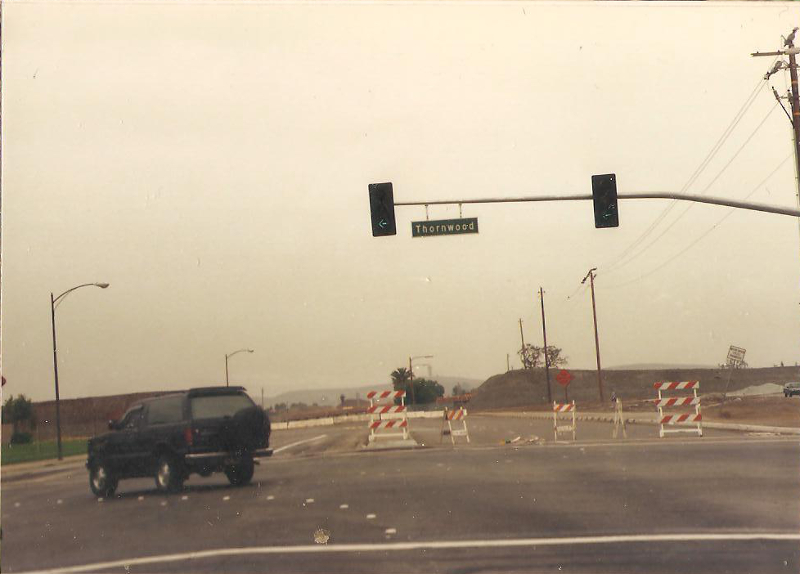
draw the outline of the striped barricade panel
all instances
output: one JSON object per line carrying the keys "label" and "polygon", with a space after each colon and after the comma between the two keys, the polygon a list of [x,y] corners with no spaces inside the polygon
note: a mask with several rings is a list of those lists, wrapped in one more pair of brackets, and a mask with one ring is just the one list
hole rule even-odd
{"label": "striped barricade panel", "polygon": [[614,413],[612,438],[618,438],[620,427],[624,438],[627,438],[626,423],[624,416],[622,403],[621,399],[617,398],[616,397],[614,405]]}
{"label": "striped barricade panel", "polygon": [[[662,439],[667,433],[696,433],[699,437],[703,435],[702,426],[701,401],[698,393],[700,385],[700,381],[685,381],[681,382],[658,382],[654,384],[658,396],[655,402],[658,411],[659,427],[659,435]],[[694,406],[694,413],[665,414],[663,409],[671,407],[681,407],[684,406]],[[663,397],[663,391],[688,390],[693,394],[677,397]],[[666,429],[664,425],[676,425],[683,423],[694,426],[692,428],[676,428]]]}
{"label": "striped barricade panel", "polygon": [[[405,391],[396,391],[392,390],[376,391],[366,393],[371,403],[366,412],[370,415],[369,427],[369,441],[371,442],[379,438],[400,437],[404,440],[409,439],[407,410],[405,403]],[[400,404],[380,404],[376,402],[383,399],[400,400]],[[375,432],[382,429],[395,429],[400,432]]]}
{"label": "striped barricade panel", "polygon": [[367,398],[371,400],[375,399],[376,400],[388,398],[403,398],[407,392],[400,390],[402,391],[371,391],[367,393]]}
{"label": "striped barricade panel", "polygon": [[699,388],[699,381],[687,381],[685,382],[658,382],[654,383],[654,388],[657,390],[675,390],[694,389]]}
{"label": "striped barricade panel", "polygon": [[403,405],[374,405],[367,408],[367,413],[372,414],[376,414],[399,413],[404,412],[407,408]]}
{"label": "striped barricade panel", "polygon": [[403,428],[407,427],[407,420],[391,419],[389,420],[377,420],[370,423],[370,429],[375,430],[381,428]]}
{"label": "striped barricade panel", "polygon": [[689,414],[671,415],[666,415],[662,416],[660,420],[660,424],[675,424],[685,422],[696,422],[702,420],[702,414],[695,414],[687,413]]}
{"label": "striped barricade panel", "polygon": [[[553,404],[553,418],[554,438],[557,442],[559,432],[571,432],[573,442],[576,438],[576,409],[575,402],[573,401],[569,403],[560,404],[555,402]],[[571,413],[571,425],[559,425],[558,413]]]}
{"label": "striped barricade panel", "polygon": [[[440,443],[444,434],[444,425],[446,421],[452,445],[455,445],[455,436],[464,436],[468,444],[470,440],[466,419],[467,417],[467,410],[462,407],[451,411],[445,408],[440,437]],[[463,427],[459,428],[453,428],[453,421],[461,421]]]}

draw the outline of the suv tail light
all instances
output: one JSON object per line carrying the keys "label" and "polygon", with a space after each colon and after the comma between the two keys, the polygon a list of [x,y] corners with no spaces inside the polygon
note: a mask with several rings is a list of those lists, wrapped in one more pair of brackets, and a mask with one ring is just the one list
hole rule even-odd
{"label": "suv tail light", "polygon": [[188,446],[192,446],[193,442],[193,433],[191,427],[187,427],[184,431],[184,438],[187,445]]}

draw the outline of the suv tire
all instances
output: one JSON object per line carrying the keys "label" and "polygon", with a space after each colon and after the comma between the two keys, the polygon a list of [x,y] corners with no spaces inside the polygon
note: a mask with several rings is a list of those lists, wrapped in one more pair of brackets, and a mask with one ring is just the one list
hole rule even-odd
{"label": "suv tire", "polygon": [[102,461],[92,464],[89,475],[89,483],[91,491],[98,497],[108,497],[113,496],[118,485],[118,481],[113,475]]}
{"label": "suv tire", "polygon": [[156,488],[161,492],[178,492],[182,487],[185,479],[183,471],[173,456],[166,454],[162,454],[158,460],[155,477]]}
{"label": "suv tire", "polygon": [[225,473],[232,486],[239,486],[247,484],[251,481],[254,473],[254,463],[252,457],[244,457],[239,463],[229,466],[225,469]]}

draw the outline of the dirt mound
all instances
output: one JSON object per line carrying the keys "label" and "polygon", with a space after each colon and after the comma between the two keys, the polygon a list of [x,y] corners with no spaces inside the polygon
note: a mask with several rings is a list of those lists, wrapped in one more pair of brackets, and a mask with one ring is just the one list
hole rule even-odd
{"label": "dirt mound", "polygon": [[[603,380],[604,400],[608,401],[613,390],[620,399],[636,401],[655,398],[653,383],[660,381],[681,381],[700,380],[700,395],[715,393],[731,392],[769,383],[779,385],[800,379],[800,367],[774,367],[768,368],[736,369],[732,371],[724,369],[609,370],[603,370]],[[515,370],[488,378],[474,393],[470,403],[471,408],[481,410],[508,408],[527,405],[542,405],[548,402],[544,369],[529,370]],[[573,378],[567,390],[568,399],[583,403],[597,402],[599,398],[597,374],[595,370],[570,370]],[[551,397],[560,403],[565,400],[564,388],[554,380],[557,370],[550,370]]]}

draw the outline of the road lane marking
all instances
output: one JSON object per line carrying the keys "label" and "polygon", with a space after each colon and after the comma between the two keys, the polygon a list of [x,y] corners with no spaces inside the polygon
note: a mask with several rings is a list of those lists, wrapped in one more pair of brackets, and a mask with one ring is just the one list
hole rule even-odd
{"label": "road lane marking", "polygon": [[396,528],[388,528],[385,530],[385,534],[389,535],[398,533]]}
{"label": "road lane marking", "polygon": [[319,440],[328,436],[327,434],[323,434],[318,436],[308,439],[297,441],[284,446],[273,450],[273,454],[276,454],[287,449],[303,444],[314,441]]}
{"label": "road lane marking", "polygon": [[63,500],[61,499],[59,499],[55,502],[59,505],[63,504]]}
{"label": "road lane marking", "polygon": [[349,505],[347,504],[343,504],[338,507],[341,509],[348,509],[349,507]]}
{"label": "road lane marking", "polygon": [[306,504],[309,504],[314,503],[314,499],[312,498],[307,498],[305,501]]}
{"label": "road lane marking", "polygon": [[227,496],[227,495],[223,497],[223,501],[227,501],[230,500],[230,496]]}
{"label": "road lane marking", "polygon": [[266,500],[270,501],[275,499],[275,496],[273,495],[268,495],[266,498]]}
{"label": "road lane marking", "polygon": [[144,500],[144,496],[140,496],[136,499],[139,501],[143,501]]}
{"label": "road lane marking", "polygon": [[531,538],[500,540],[467,540],[340,544],[250,547],[224,548],[202,551],[127,559],[44,570],[22,572],[18,574],[72,574],[153,564],[234,556],[325,553],[358,553],[419,550],[493,548],[593,545],[637,543],[678,542],[782,541],[800,541],[800,533],[725,533],[634,535],[621,535],[551,538]]}
{"label": "road lane marking", "polygon": [[188,500],[188,496],[186,495],[185,495],[181,497],[181,500],[184,501]]}
{"label": "road lane marking", "polygon": [[367,514],[366,517],[366,519],[371,520],[376,518],[376,514]]}

